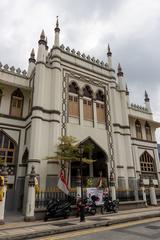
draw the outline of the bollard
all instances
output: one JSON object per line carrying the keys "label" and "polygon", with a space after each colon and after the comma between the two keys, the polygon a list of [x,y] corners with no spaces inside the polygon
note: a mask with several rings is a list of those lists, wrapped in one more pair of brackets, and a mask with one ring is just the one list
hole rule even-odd
{"label": "bollard", "polygon": [[35,172],[35,168],[36,167],[32,166],[31,172],[29,176],[28,189],[27,201],[26,206],[26,210],[24,220],[27,221],[34,221],[35,219],[34,213],[35,207],[35,179],[36,175]]}

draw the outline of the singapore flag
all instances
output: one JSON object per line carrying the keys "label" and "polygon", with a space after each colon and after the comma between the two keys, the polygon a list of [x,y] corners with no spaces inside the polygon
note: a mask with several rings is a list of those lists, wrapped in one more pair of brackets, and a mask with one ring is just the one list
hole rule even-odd
{"label": "singapore flag", "polygon": [[65,179],[64,177],[64,173],[65,172],[61,171],[57,186],[57,187],[67,195],[69,194],[69,190]]}

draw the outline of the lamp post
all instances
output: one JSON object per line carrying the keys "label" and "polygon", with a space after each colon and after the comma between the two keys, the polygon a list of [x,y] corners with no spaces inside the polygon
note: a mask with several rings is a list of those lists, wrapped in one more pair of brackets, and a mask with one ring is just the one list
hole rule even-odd
{"label": "lamp post", "polygon": [[81,198],[80,213],[80,222],[84,222],[85,220],[84,204],[83,201],[83,187],[82,172],[82,161],[83,151],[83,147],[80,143],[79,147],[80,161],[80,169],[81,183]]}

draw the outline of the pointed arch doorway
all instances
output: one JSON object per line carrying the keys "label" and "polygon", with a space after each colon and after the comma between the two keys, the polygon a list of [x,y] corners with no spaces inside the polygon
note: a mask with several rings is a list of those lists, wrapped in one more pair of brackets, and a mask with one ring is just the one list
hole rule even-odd
{"label": "pointed arch doorway", "polygon": [[[84,150],[83,155],[84,158],[91,159],[95,160],[96,161],[90,164],[83,163],[82,171],[83,181],[83,185],[86,186],[87,186],[87,182],[88,178],[92,178],[93,180],[93,185],[97,185],[96,184],[100,176],[101,175],[105,181],[108,186],[108,166],[107,161],[108,163],[108,158],[106,152],[91,138],[89,137],[80,143],[83,147]],[[80,166],[80,163],[78,162],[74,162],[74,160],[71,164],[71,186],[74,187],[76,186],[76,182],[78,170]]]}

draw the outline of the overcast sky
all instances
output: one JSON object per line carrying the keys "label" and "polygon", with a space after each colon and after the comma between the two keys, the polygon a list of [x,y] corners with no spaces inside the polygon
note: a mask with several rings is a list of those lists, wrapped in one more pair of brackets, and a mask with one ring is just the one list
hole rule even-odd
{"label": "overcast sky", "polygon": [[[14,65],[16,68],[27,69],[28,60],[32,47],[37,51],[38,42],[41,31],[43,28],[48,38],[49,47],[52,47],[54,40],[54,31],[56,16],[59,16],[61,32],[61,37],[60,41],[65,45],[105,61],[107,60],[106,55],[107,44],[109,43],[112,51],[114,68],[117,68],[118,61],[120,62],[129,88],[131,101],[138,104],[142,105],[144,101],[144,92],[146,88],[150,98],[151,105],[154,115],[154,119],[160,121],[160,63],[160,0],[67,0],[0,0],[0,60],[3,64]],[[160,131],[156,133],[158,142],[160,142]]]}

